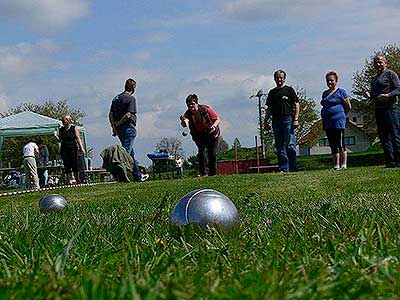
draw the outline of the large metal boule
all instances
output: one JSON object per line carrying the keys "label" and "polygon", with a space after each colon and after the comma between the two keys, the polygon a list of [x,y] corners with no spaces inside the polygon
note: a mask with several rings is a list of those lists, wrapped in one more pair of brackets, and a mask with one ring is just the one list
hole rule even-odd
{"label": "large metal boule", "polygon": [[45,212],[54,211],[60,211],[68,208],[68,204],[65,198],[62,196],[58,194],[53,194],[42,197],[39,201],[39,206],[40,210]]}
{"label": "large metal boule", "polygon": [[239,214],[233,202],[226,196],[220,192],[210,189],[198,189],[187,194],[177,202],[173,210],[171,216],[171,225],[180,227],[186,225],[191,224],[203,226],[207,225],[210,226],[215,226],[227,230],[232,228],[239,224]]}

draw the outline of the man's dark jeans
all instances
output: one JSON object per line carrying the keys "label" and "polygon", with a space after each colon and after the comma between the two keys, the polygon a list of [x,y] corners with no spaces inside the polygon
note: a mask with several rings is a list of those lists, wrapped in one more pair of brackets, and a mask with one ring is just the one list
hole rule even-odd
{"label": "man's dark jeans", "polygon": [[133,145],[136,135],[136,129],[129,124],[128,123],[122,125],[117,128],[117,134],[119,138],[123,148],[125,148],[130,155],[133,159],[133,175],[136,180],[140,180],[142,175],[138,167],[138,164],[134,157],[135,153],[134,152]]}
{"label": "man's dark jeans", "polygon": [[280,170],[284,172],[297,172],[296,142],[296,138],[293,126],[293,115],[284,115],[286,116],[274,117],[272,119],[272,124],[275,140],[275,146],[276,146],[278,162]]}
{"label": "man's dark jeans", "polygon": [[400,120],[398,104],[396,103],[388,108],[375,108],[376,117],[377,129],[380,140],[384,151],[385,161],[387,167],[400,166]]}

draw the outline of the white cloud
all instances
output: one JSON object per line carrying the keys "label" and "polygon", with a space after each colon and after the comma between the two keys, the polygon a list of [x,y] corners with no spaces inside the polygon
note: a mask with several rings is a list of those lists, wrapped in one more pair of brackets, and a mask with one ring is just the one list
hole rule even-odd
{"label": "white cloud", "polygon": [[42,0],[38,1],[26,0],[2,0],[0,3],[0,18],[6,19],[15,22],[21,23],[28,26],[31,29],[35,31],[46,32],[52,32],[55,30],[66,27],[76,20],[88,14],[89,12],[89,0]]}
{"label": "white cloud", "polygon": [[[245,21],[254,21],[277,20],[288,17],[299,17],[303,18],[306,16],[312,16],[322,10],[331,10],[331,7],[324,2],[319,0],[302,0],[298,1],[286,0],[277,1],[271,0],[244,0],[226,1],[222,1],[222,11],[225,16],[235,19]],[[334,2],[336,7],[343,4],[349,4],[355,1],[351,0],[338,0]]]}
{"label": "white cloud", "polygon": [[6,112],[10,108],[10,104],[12,101],[10,97],[4,94],[1,94],[0,92],[0,111],[2,112]]}
{"label": "white cloud", "polygon": [[145,112],[140,114],[138,123],[137,127],[138,131],[138,138],[140,139],[157,138],[168,137],[176,135],[176,130],[167,127],[176,127],[171,124],[177,124],[173,120],[169,120],[170,124],[169,126],[161,127],[157,124],[159,121],[163,111],[154,111],[150,112]]}
{"label": "white cloud", "polygon": [[54,66],[51,62],[50,55],[58,51],[58,46],[50,40],[43,40],[36,43],[20,43],[14,46],[8,47],[0,47],[0,78],[5,79],[3,80],[11,79],[15,76],[25,75],[34,72],[41,71]]}
{"label": "white cloud", "polygon": [[244,72],[239,70],[227,70],[217,73],[205,73],[195,77],[192,82],[195,90],[199,90],[199,94],[211,99],[216,98],[224,98],[228,97],[230,98],[235,96],[239,97],[248,98],[251,94],[256,92],[260,89],[269,90],[273,85],[273,77],[260,74],[256,74],[248,72]]}

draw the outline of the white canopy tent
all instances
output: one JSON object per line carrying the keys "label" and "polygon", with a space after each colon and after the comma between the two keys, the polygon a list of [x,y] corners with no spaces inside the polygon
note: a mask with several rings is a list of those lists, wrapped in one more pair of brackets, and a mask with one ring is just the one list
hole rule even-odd
{"label": "white canopy tent", "polygon": [[[22,112],[0,119],[0,167],[2,167],[1,155],[3,146],[4,138],[9,137],[25,136],[46,135],[52,135],[55,131],[59,131],[60,127],[62,127],[62,122],[58,120],[29,111]],[[87,147],[86,136],[84,127],[80,127],[78,126],[81,136],[84,148],[87,153]]]}

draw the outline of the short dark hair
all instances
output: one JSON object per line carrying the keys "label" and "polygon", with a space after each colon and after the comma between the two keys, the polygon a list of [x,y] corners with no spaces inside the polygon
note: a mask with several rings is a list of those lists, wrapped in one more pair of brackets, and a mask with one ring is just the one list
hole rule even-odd
{"label": "short dark hair", "polygon": [[135,89],[136,85],[136,81],[134,79],[130,78],[126,80],[125,85],[125,91],[133,91]]}
{"label": "short dark hair", "polygon": [[329,71],[325,76],[326,79],[328,76],[334,76],[337,82],[338,80],[338,76],[337,72],[333,71]]}
{"label": "short dark hair", "polygon": [[188,104],[192,102],[196,102],[194,103],[198,104],[198,96],[195,94],[191,94],[187,96],[186,100],[186,104]]}
{"label": "short dark hair", "polygon": [[284,74],[284,79],[286,79],[286,72],[285,71],[280,69],[280,70],[275,71],[274,74],[274,78],[276,78],[277,74],[281,73]]}
{"label": "short dark hair", "polygon": [[385,56],[382,52],[379,52],[375,54],[373,58],[373,62],[377,62],[375,61],[379,59],[379,58],[383,58],[384,61],[387,62],[387,60]]}

